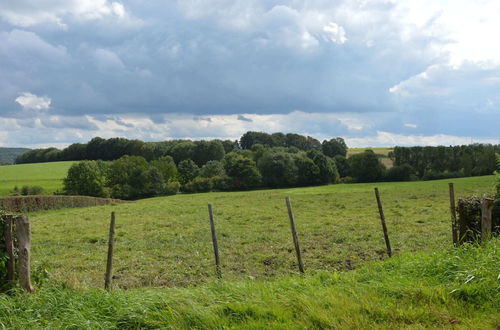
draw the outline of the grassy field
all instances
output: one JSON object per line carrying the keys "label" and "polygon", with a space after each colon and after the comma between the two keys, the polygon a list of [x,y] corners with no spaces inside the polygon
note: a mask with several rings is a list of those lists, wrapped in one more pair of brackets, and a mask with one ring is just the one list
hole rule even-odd
{"label": "grassy field", "polygon": [[62,180],[66,175],[69,168],[74,162],[68,161],[70,162],[57,162],[28,164],[23,164],[0,166],[0,196],[5,196],[9,195],[11,190],[16,186],[20,188],[25,185],[32,186],[40,186],[45,189],[45,193],[52,193],[57,190],[62,188]]}
{"label": "grassy field", "polygon": [[[148,199],[130,203],[88,208],[38,212],[30,215],[33,233],[33,257],[35,264],[48,266],[55,279],[75,288],[101,287],[106,256],[108,224],[111,210],[117,213],[117,236],[115,256],[115,287],[132,288],[151,286],[190,286],[210,281],[214,278],[213,256],[207,209],[208,202],[214,205],[224,278],[228,280],[255,279],[268,279],[297,272],[284,196],[291,196],[306,270],[310,274],[318,271],[347,270],[356,268],[366,261],[385,259],[385,248],[373,190],[374,184],[349,184],[290,189],[184,195]],[[431,252],[449,247],[451,238],[447,181],[426,181],[428,182],[377,183],[380,190],[390,237],[396,255],[412,252]],[[493,176],[455,179],[457,197],[492,191]]]}
{"label": "grassy field", "polygon": [[0,327],[6,329],[231,329],[482,329],[498,329],[500,325],[500,296],[498,275],[500,240],[496,239],[481,247],[467,245],[457,249],[449,247],[433,253],[417,253],[400,255],[385,261],[365,264],[358,269],[347,272],[320,272],[311,276],[289,276],[270,281],[257,281],[249,279],[230,282],[223,280],[196,287],[117,290],[108,293],[100,289],[79,290],[52,284],[43,285],[36,294],[28,295],[0,296]]}
{"label": "grassy field", "polygon": [[[374,184],[332,185],[306,188],[184,195],[148,199],[130,203],[88,208],[37,212],[30,214],[33,237],[32,256],[33,276],[38,292],[31,295],[0,295],[0,328],[25,329],[66,328],[91,329],[235,329],[325,329],[329,328],[348,329],[371,328],[398,329],[443,328],[466,329],[498,329],[500,325],[499,255],[500,239],[495,239],[481,247],[469,245],[453,249],[451,243],[447,181],[378,183],[386,215],[389,233],[396,257],[387,259],[373,191]],[[110,211],[117,212],[117,235],[114,264],[114,290],[109,293],[102,290],[106,255]],[[306,276],[298,276],[284,198],[290,196],[293,203],[306,270]],[[453,179],[457,197],[492,191],[493,176]],[[207,210],[207,203],[213,203],[221,253],[223,280],[216,280]],[[47,281],[43,275],[46,269],[50,275]]]}

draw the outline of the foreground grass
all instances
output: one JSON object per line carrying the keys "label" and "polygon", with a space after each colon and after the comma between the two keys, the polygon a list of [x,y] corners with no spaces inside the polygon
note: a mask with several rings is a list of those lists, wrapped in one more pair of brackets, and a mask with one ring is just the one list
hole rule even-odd
{"label": "foreground grass", "polygon": [[[130,203],[98,207],[30,213],[33,235],[32,253],[35,267],[47,267],[57,280],[72,288],[102,287],[105,265],[110,211],[116,211],[117,222],[114,266],[115,286],[121,288],[172,286],[190,286],[212,281],[214,276],[213,255],[207,208],[207,203],[213,203],[224,277],[230,281],[248,278],[262,280],[298,273],[284,197],[291,196],[306,272],[333,271],[354,269],[366,262],[386,258],[385,247],[373,191],[374,184],[351,184],[304,188],[225,193],[210,193],[153,198]],[[434,252],[449,247],[451,239],[448,190],[447,181],[378,183],[382,198],[392,245],[396,255],[411,252]],[[491,191],[493,176],[455,179],[457,197]]]}
{"label": "foreground grass", "polygon": [[500,328],[500,274],[500,240],[496,239],[481,247],[468,245],[458,248],[450,248],[434,253],[409,253],[381,262],[368,263],[356,270],[348,272],[320,272],[312,276],[289,276],[266,282],[247,280],[233,282],[219,281],[192,288],[114,290],[111,294],[99,289],[82,290],[65,288],[59,285],[47,285],[32,295],[0,296],[0,327],[12,329],[53,328],[96,329],[132,329],[137,328],[152,329],[163,328],[178,329],[187,328],[210,329],[236,328],[257,329],[322,329],[329,328],[348,329],[371,328],[411,329],[422,328],[494,329]]}
{"label": "foreground grass", "polygon": [[29,164],[22,164],[2,166],[0,168],[0,196],[5,196],[9,195],[11,190],[16,186],[20,188],[25,185],[32,186],[40,186],[44,188],[45,192],[50,194],[57,190],[62,189],[62,180],[66,177],[68,169],[75,162],[70,161],[66,162],[56,162]]}

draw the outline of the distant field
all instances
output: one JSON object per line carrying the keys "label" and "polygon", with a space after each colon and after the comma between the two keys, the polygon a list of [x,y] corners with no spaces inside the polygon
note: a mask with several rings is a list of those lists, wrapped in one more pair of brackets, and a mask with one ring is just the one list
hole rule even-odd
{"label": "distant field", "polygon": [[384,156],[380,159],[383,164],[388,168],[394,167],[393,166],[393,161],[389,158],[388,157],[389,152],[390,152],[394,149],[392,148],[350,148],[348,149],[347,158],[351,155],[363,152],[368,149],[372,150],[377,154],[382,155]]}
{"label": "distant field", "polygon": [[0,166],[0,196],[4,196],[9,195],[11,190],[16,186],[20,188],[25,185],[34,186],[34,185],[43,187],[46,193],[52,193],[57,190],[62,188],[62,180],[66,175],[69,168],[74,162],[71,161],[67,162],[55,162],[43,163]]}
{"label": "distant field", "polygon": [[[418,182],[334,185],[303,188],[221,193],[188,194],[142,200],[131,203],[79,209],[70,209],[32,213],[33,245],[32,255],[35,265],[46,264],[55,278],[73,287],[102,287],[106,254],[109,217],[112,210],[117,214],[117,236],[115,256],[115,285],[123,288],[169,286],[189,286],[213,280],[214,274],[213,255],[207,210],[207,203],[213,203],[220,247],[223,273],[226,280],[254,279],[268,279],[297,272],[296,263],[284,198],[290,196],[293,204],[306,271],[312,273],[322,270],[347,270],[356,268],[367,261],[387,258],[373,190],[374,186],[379,186],[386,216],[389,233],[396,255],[417,251],[432,252],[449,247],[451,242],[448,188],[447,181]],[[492,191],[493,176],[449,180],[456,183],[456,197]]]}

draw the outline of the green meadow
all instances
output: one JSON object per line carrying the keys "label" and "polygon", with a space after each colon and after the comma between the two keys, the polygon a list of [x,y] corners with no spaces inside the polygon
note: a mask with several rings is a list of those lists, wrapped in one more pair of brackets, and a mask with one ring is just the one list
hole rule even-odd
{"label": "green meadow", "polygon": [[21,164],[0,166],[0,196],[8,196],[15,186],[19,188],[26,185],[29,186],[39,186],[44,188],[45,193],[50,194],[62,188],[62,180],[66,177],[68,169],[74,162],[71,161],[67,162],[56,162],[27,164]]}
{"label": "green meadow", "polygon": [[[75,288],[93,288],[102,286],[107,246],[107,239],[110,214],[114,210],[117,218],[114,286],[126,289],[142,287],[175,286],[191,286],[211,281],[214,276],[213,255],[207,205],[213,203],[224,280],[256,279],[265,280],[298,273],[285,201],[285,196],[291,196],[306,272],[352,270],[367,262],[386,258],[385,247],[373,187],[379,187],[386,217],[389,234],[395,255],[417,252],[434,252],[450,247],[451,231],[447,180],[420,182],[331,185],[305,188],[222,193],[186,194],[148,199],[128,203],[96,207],[39,212],[30,214],[33,234],[33,258],[36,263],[46,265],[55,279]],[[492,191],[493,176],[454,179],[457,197]]]}
{"label": "green meadow", "polygon": [[[442,328],[471,329],[498,329],[500,325],[499,239],[495,239],[483,246],[467,245],[457,248],[451,246],[448,182],[455,182],[456,197],[492,192],[494,176],[484,176],[449,180],[366,184],[342,184],[302,188],[177,195],[95,207],[34,212],[29,214],[32,230],[32,270],[36,293],[29,295],[15,292],[0,295],[0,328],[19,329],[73,328],[78,329],[350,329],[369,328],[400,329]],[[103,291],[110,213],[115,211],[117,221],[112,292]],[[285,202],[287,196],[291,197],[306,274],[299,275]],[[34,164],[25,167],[33,182],[54,182],[54,190],[60,188],[62,175],[72,163],[53,163],[58,165],[59,172],[46,170],[32,171]],[[216,279],[207,205],[213,204],[222,265],[223,279]],[[387,258],[373,187],[380,191],[395,257]],[[14,172],[7,175],[12,183],[25,176]],[[50,175],[52,180],[40,180]]]}

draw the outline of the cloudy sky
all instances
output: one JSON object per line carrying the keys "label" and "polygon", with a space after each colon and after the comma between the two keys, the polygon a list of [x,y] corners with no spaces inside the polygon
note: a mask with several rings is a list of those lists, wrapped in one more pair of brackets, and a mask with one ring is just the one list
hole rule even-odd
{"label": "cloudy sky", "polygon": [[37,0],[0,0],[0,146],[64,146],[76,142],[84,142],[95,136],[137,138],[153,142],[173,138],[237,138],[247,130],[293,132],[310,135],[319,139],[344,136],[350,146],[428,145],[480,142],[500,143],[500,1],[496,0],[371,0],[305,0],[301,1],[247,0]]}

